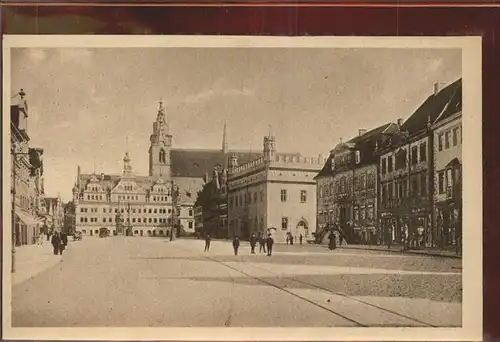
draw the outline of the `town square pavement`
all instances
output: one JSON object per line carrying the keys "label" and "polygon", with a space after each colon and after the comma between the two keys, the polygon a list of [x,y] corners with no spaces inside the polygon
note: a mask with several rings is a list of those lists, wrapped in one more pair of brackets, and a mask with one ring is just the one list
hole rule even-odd
{"label": "town square pavement", "polygon": [[60,262],[29,279],[13,285],[12,296],[12,327],[184,327],[189,326],[212,327],[269,327],[276,326],[319,327],[408,326],[423,327],[446,326],[452,327],[461,326],[462,306],[461,259],[455,259],[415,255],[401,255],[387,252],[339,249],[332,251],[312,245],[275,245],[274,255],[250,254],[249,242],[242,242],[238,257],[233,254],[231,243],[226,241],[212,241],[210,252],[204,252],[204,240],[180,239],[171,242],[164,238],[116,237],[102,238],[88,237],[69,246]]}

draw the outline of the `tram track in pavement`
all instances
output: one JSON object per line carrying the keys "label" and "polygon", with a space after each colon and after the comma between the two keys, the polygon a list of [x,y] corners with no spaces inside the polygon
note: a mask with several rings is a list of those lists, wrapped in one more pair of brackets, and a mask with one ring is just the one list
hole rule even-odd
{"label": "tram track in pavement", "polygon": [[[218,260],[213,257],[200,254],[203,258],[219,264],[235,271],[250,278],[275,288],[279,290],[302,300],[355,324],[360,327],[369,327],[375,325],[367,325],[358,321],[353,318],[349,317],[344,314],[315,302],[307,298],[293,292],[268,280],[250,274],[226,263]],[[383,312],[391,314],[422,325],[425,327],[439,327],[432,324],[398,312],[362,300],[346,294],[345,293],[333,291],[329,289],[306,281],[299,280],[293,277],[287,276],[286,278],[290,281],[332,294],[338,296],[345,298],[366,306],[374,308]],[[284,278],[281,274],[254,265],[246,264],[248,266],[258,270],[266,272],[274,276]],[[192,253],[193,250],[179,246],[176,247]],[[234,277],[231,277],[233,281],[234,283]]]}

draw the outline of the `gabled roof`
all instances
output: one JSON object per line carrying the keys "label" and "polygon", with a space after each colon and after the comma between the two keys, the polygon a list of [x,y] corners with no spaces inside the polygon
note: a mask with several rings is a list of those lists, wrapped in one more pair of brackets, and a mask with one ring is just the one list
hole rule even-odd
{"label": "gabled roof", "polygon": [[[436,94],[430,95],[410,117],[405,121],[401,127],[401,131],[406,131],[411,135],[419,132],[427,128],[429,117],[431,124],[435,122],[450,101],[460,92],[460,104],[461,102],[461,90],[462,80],[461,78],[444,88]],[[450,107],[449,111],[453,111],[453,107]]]}
{"label": "gabled roof", "polygon": [[334,174],[331,167],[332,166],[332,162],[333,154],[330,154],[323,167],[320,171],[313,179],[315,180],[319,178],[328,177],[333,176]]}
{"label": "gabled roof", "polygon": [[451,98],[445,107],[442,112],[438,117],[433,123],[437,123],[461,111],[462,111],[462,79],[456,82],[459,82]]}

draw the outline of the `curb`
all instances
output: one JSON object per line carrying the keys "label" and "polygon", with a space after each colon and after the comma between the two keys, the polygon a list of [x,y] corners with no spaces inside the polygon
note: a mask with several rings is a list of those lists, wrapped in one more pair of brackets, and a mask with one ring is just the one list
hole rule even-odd
{"label": "curb", "polygon": [[[439,257],[457,259],[462,259],[461,255],[446,254],[442,254],[437,252],[425,252],[413,251],[411,250],[402,252],[398,250],[388,249],[366,248],[367,247],[338,246],[337,245],[336,249],[364,250],[369,251],[375,251],[392,253],[403,254],[401,255],[408,254],[426,256]],[[328,245],[324,244],[302,244],[305,246],[314,246],[319,248],[323,247],[324,248],[328,248]],[[277,243],[280,245],[286,245],[286,243]],[[296,245],[300,246],[299,244]]]}

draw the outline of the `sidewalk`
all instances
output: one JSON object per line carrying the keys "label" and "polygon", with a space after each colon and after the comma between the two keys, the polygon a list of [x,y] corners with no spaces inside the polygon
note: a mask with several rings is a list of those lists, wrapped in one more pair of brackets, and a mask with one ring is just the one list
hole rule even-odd
{"label": "sidewalk", "polygon": [[393,245],[390,249],[385,245],[357,245],[351,244],[353,245],[345,245],[336,248],[351,249],[371,250],[380,251],[384,251],[394,253],[413,254],[444,257],[453,258],[462,258],[462,256],[456,254],[456,252],[448,250],[441,250],[437,249],[425,248],[419,250],[415,250],[411,249],[403,252],[401,251],[401,247],[398,245]]}
{"label": "sidewalk", "polygon": [[19,247],[16,247],[15,260],[16,272],[12,276],[12,285],[17,285],[31,278],[62,261],[62,256],[57,255],[53,255],[53,248],[49,241],[44,240],[43,245],[27,245]]}

